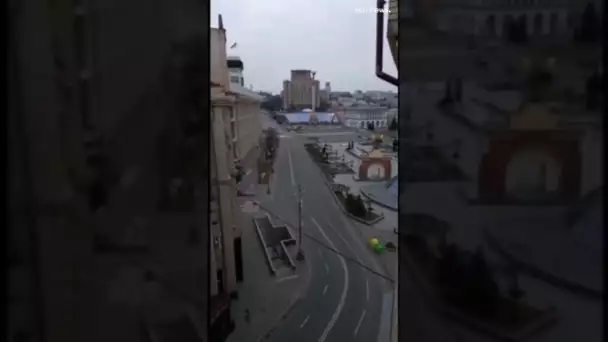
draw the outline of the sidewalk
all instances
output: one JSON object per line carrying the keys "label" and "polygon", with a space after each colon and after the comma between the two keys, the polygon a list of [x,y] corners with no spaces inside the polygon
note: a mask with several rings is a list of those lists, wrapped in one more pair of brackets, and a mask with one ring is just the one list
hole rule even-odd
{"label": "sidewalk", "polygon": [[260,151],[260,147],[254,145],[243,159],[241,159],[241,164],[245,172],[245,174],[242,179],[240,183],[237,184],[237,187],[240,192],[244,194],[251,194],[255,193],[255,188],[257,181],[257,159],[259,156]]}
{"label": "sidewalk", "polygon": [[[307,287],[310,276],[309,268],[303,263],[298,262],[298,267],[295,276],[282,278],[271,275],[267,266],[261,244],[255,233],[251,215],[242,213],[238,216],[239,223],[242,228],[242,248],[244,268],[244,281],[238,285],[239,298],[231,303],[232,314],[235,324],[235,331],[228,337],[227,342],[254,341],[260,339],[279,324],[282,318],[296,303]],[[251,199],[245,198],[238,198],[238,206]],[[245,311],[249,309],[249,321],[247,321]]]}

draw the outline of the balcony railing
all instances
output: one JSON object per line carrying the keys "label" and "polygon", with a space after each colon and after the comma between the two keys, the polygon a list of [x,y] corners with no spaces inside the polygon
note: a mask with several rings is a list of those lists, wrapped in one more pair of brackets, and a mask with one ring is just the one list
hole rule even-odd
{"label": "balcony railing", "polygon": [[[385,73],[383,70],[384,30],[384,22],[386,6],[386,0],[377,0],[376,7],[377,11],[376,26],[376,51],[375,70],[376,76],[385,81],[395,86],[399,85],[398,79],[395,77]],[[392,54],[395,61],[396,61],[396,54]]]}

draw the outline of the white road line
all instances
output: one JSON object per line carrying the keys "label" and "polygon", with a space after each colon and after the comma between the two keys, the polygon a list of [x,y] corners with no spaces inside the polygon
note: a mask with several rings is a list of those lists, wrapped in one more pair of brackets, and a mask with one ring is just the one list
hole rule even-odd
{"label": "white road line", "polygon": [[307,316],[303,322],[300,326],[300,328],[303,328],[306,324],[308,321],[310,317],[311,316]]}
{"label": "white road line", "polygon": [[[347,230],[352,238],[356,241],[359,246],[361,251],[367,256],[367,260],[371,260],[371,264],[376,272],[383,275],[390,277],[379,265],[377,260],[373,254],[366,247],[360,239],[362,237],[358,237],[353,230],[359,228],[354,226],[356,223],[348,221],[344,215],[338,215],[340,219],[347,228]],[[335,202],[333,203],[338,205]]]}
{"label": "white road line", "polygon": [[281,278],[277,279],[276,282],[278,283],[288,280],[296,279],[300,276],[296,275],[290,275],[292,276],[288,276]]}
{"label": "white road line", "polygon": [[[349,276],[347,266],[344,257],[340,255],[338,255],[342,265],[344,272],[344,285],[340,300],[336,309],[331,319],[328,323],[321,336],[317,342],[324,342],[335,323],[339,317],[343,308],[348,290],[349,284]],[[311,217],[312,222],[316,225],[320,232],[334,250],[337,250],[333,242],[328,237],[323,229],[314,218]]]}
{"label": "white road line", "polygon": [[295,181],[293,165],[292,161],[291,152],[289,148],[288,149],[288,155],[290,170],[291,181],[292,187],[295,187]]}
{"label": "white road line", "polygon": [[369,279],[366,279],[366,300],[368,303],[369,299]]}
{"label": "white road line", "polygon": [[328,285],[325,285],[323,292],[323,295],[325,295],[327,291],[328,287]]}
{"label": "white road line", "polygon": [[338,232],[337,233],[341,240],[345,243],[347,247],[351,252],[354,256],[357,261],[361,264],[363,264],[359,256],[354,250],[348,241]]}
{"label": "white road line", "polygon": [[329,274],[329,269],[327,263],[324,264],[324,266],[327,274],[328,272]]}
{"label": "white road line", "polygon": [[366,313],[366,310],[364,309],[360,318],[356,327],[354,331],[354,336],[356,336],[359,330],[364,317],[365,317]]}

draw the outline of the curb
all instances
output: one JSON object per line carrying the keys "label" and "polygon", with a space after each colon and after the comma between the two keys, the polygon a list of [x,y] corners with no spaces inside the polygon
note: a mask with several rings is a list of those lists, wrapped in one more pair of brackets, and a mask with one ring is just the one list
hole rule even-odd
{"label": "curb", "polygon": [[[338,206],[347,217],[351,219],[366,225],[371,226],[379,222],[384,219],[384,214],[381,213],[378,218],[375,219],[370,221],[367,221],[357,217],[348,212],[340,200],[334,192],[334,190],[328,180],[326,178],[324,183],[325,183],[326,187],[331,191],[332,196],[338,205]],[[324,171],[319,171],[322,172]]]}
{"label": "curb", "polygon": [[280,314],[276,320],[268,330],[257,338],[256,342],[266,341],[278,327],[283,319],[293,310],[295,306],[302,298],[303,294],[307,292],[310,284],[310,280],[312,277],[311,267],[307,257],[305,257],[304,260],[308,270],[308,276],[304,285],[298,292],[296,296],[291,301],[287,306],[285,310]]}
{"label": "curb", "polygon": [[367,193],[362,187],[360,190],[360,191],[364,196],[376,204],[380,206],[393,211],[398,212],[399,208],[395,208],[389,205],[383,203],[377,200],[372,196]]}

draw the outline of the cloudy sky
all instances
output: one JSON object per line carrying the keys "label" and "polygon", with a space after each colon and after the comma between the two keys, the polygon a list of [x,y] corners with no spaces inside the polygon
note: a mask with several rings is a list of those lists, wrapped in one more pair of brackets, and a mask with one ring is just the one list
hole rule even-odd
{"label": "cloudy sky", "polygon": [[[245,81],[246,85],[252,84],[255,90],[281,93],[282,81],[289,78],[291,69],[311,69],[317,72],[316,76],[323,88],[326,81],[331,82],[332,90],[339,91],[372,90],[388,90],[397,91],[395,87],[375,77],[375,34],[376,16],[372,11],[376,0],[211,0],[211,27],[218,27],[218,14],[222,14],[224,26],[226,30],[228,47],[236,42],[238,47],[228,51],[228,55],[238,55],[243,60]],[[397,75],[385,37],[384,40],[384,71],[391,75]]]}

